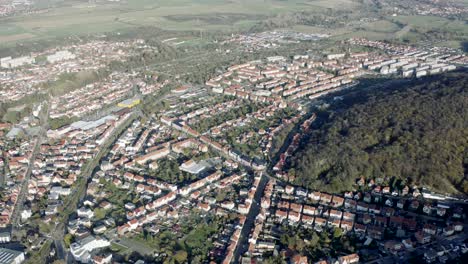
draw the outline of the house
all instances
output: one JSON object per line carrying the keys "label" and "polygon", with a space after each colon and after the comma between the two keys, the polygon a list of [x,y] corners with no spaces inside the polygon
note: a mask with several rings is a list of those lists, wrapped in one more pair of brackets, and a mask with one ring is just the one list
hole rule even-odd
{"label": "house", "polygon": [[346,199],[345,202],[345,208],[348,209],[355,210],[356,208],[357,202],[354,200],[350,199]]}
{"label": "house", "polygon": [[453,223],[455,231],[457,232],[461,232],[463,229],[463,223],[461,222],[457,222]]}
{"label": "house", "polygon": [[315,220],[315,226],[325,226],[327,222],[326,219],[320,217],[316,217]]}
{"label": "house", "polygon": [[368,205],[369,211],[369,213],[376,214],[380,214],[381,210],[380,211],[380,207],[375,204],[370,204]]}
{"label": "house", "polygon": [[395,213],[395,209],[390,207],[383,207],[381,213],[383,215],[389,217],[394,215]]}
{"label": "house", "polygon": [[368,204],[363,202],[358,202],[357,205],[357,210],[360,211],[367,212],[369,208],[368,209]]}
{"label": "house", "polygon": [[291,211],[289,213],[288,219],[292,222],[299,222],[301,217],[301,214],[299,212]]}
{"label": "house", "polygon": [[290,185],[287,185],[285,188],[285,192],[288,194],[292,194],[294,191],[294,187]]}
{"label": "house", "polygon": [[389,240],[384,243],[384,247],[385,251],[390,252],[388,253],[396,254],[400,251],[404,249],[404,245],[400,242],[393,240]]}
{"label": "house", "polygon": [[397,208],[402,209],[403,209],[405,204],[405,200],[404,199],[400,199],[397,203]]}
{"label": "house", "polygon": [[444,226],[443,233],[445,236],[450,236],[454,234],[455,230],[454,226],[450,225],[445,227]]}
{"label": "house", "polygon": [[351,220],[344,220],[344,218],[341,222],[341,226],[340,227],[347,232],[352,230],[353,226],[353,221]]}
{"label": "house", "polygon": [[108,253],[110,254],[104,255],[106,254],[100,254],[93,256],[92,261],[93,264],[108,264],[112,263],[112,254]]}
{"label": "house", "polygon": [[387,186],[383,188],[382,191],[383,194],[389,194],[390,192],[390,187]]}
{"label": "house", "polygon": [[316,214],[316,207],[307,205],[304,205],[303,209],[303,213],[309,215],[313,216],[314,215]]}
{"label": "house", "polygon": [[342,215],[342,212],[337,210],[331,209],[329,215],[330,218],[339,219],[341,219]]}
{"label": "house", "polygon": [[332,199],[332,206],[336,208],[339,207],[343,206],[344,202],[344,198],[334,195]]}
{"label": "house", "polygon": [[373,194],[380,195],[381,191],[382,191],[381,186],[375,186],[373,190],[372,191]]}
{"label": "house", "polygon": [[409,187],[408,186],[404,186],[404,187],[401,192],[401,195],[404,196],[408,195],[409,191]]}
{"label": "house", "polygon": [[386,227],[387,226],[388,218],[386,217],[380,216],[376,216],[374,222],[376,226]]}
{"label": "house", "polygon": [[301,188],[297,188],[296,193],[297,197],[298,196],[306,197],[307,195],[307,191],[305,189]]}
{"label": "house", "polygon": [[367,226],[362,224],[356,223],[354,225],[354,232],[359,233],[365,233],[367,228]]}
{"label": "house", "polygon": [[365,181],[364,177],[361,177],[361,178],[356,181],[358,182],[356,182],[358,186],[364,186],[365,182]]}
{"label": "house", "polygon": [[354,200],[358,201],[359,200],[361,199],[363,195],[362,194],[361,192],[357,192],[354,196]]}
{"label": "house", "polygon": [[277,210],[275,214],[279,221],[282,221],[287,218],[288,214],[288,212],[286,211],[281,210]]}
{"label": "house", "polygon": [[314,221],[314,217],[312,216],[306,215],[302,215],[302,222],[306,224],[312,225]]}
{"label": "house", "polygon": [[432,205],[428,203],[427,203],[425,204],[424,204],[423,208],[423,212],[427,214],[430,214],[432,211]]}
{"label": "house", "polygon": [[409,208],[412,210],[417,210],[419,207],[419,201],[415,200],[411,201]]}
{"label": "house", "polygon": [[423,232],[428,233],[426,234],[434,235],[436,234],[437,230],[436,226],[431,224],[425,224],[423,227]]}
{"label": "house", "polygon": [[391,216],[389,222],[389,226],[393,228],[401,228],[403,226],[404,218],[399,216]]}
{"label": "house", "polygon": [[437,215],[442,217],[443,216],[446,214],[446,209],[442,207],[437,207],[436,211]]}
{"label": "house", "polygon": [[89,219],[94,217],[94,213],[91,209],[82,207],[78,209],[77,212],[78,217],[82,217],[89,218]]}
{"label": "house", "polygon": [[341,221],[340,219],[335,219],[331,218],[329,219],[328,220],[328,226],[332,227],[331,226],[338,228],[340,227]]}
{"label": "house", "polygon": [[294,264],[308,264],[308,260],[307,256],[298,255],[298,254],[296,255],[295,256],[291,258],[291,263]]}
{"label": "house", "polygon": [[428,234],[424,232],[420,231],[419,231],[415,233],[415,237],[418,242],[418,243],[423,244],[429,243],[431,240],[431,235]]}
{"label": "house", "polygon": [[326,194],[327,193],[322,193],[322,195],[320,197],[320,204],[327,205],[331,203],[332,199],[332,195]]}
{"label": "house", "polygon": [[201,210],[205,211],[206,212],[210,211],[211,207],[208,203],[199,202],[198,204],[198,208]]}
{"label": "house", "polygon": [[372,221],[372,217],[368,214],[364,214],[361,216],[361,220],[363,224],[370,224]]}
{"label": "house", "polygon": [[435,261],[436,261],[436,260],[438,256],[436,251],[431,248],[431,249],[428,250],[424,252],[424,258],[427,263],[431,263]]}
{"label": "house", "polygon": [[415,244],[409,237],[408,239],[406,239],[402,240],[402,243],[404,247],[408,250],[412,250],[414,248]]}
{"label": "house", "polygon": [[461,218],[463,215],[463,208],[459,207],[456,207],[453,211],[453,217],[456,218]]}
{"label": "house", "polygon": [[367,203],[373,202],[372,201],[372,197],[370,193],[366,193],[365,192],[363,201]]}
{"label": "house", "polygon": [[415,219],[407,218],[405,218],[403,222],[403,226],[407,229],[411,231],[415,231],[417,227],[417,223]]}
{"label": "house", "polygon": [[319,192],[313,192],[309,193],[308,197],[314,202],[318,202],[320,201],[321,193]]}
{"label": "house", "polygon": [[393,202],[392,199],[388,199],[385,201],[385,205],[391,207],[393,206]]}
{"label": "house", "polygon": [[355,214],[347,212],[343,212],[343,219],[346,220],[354,220],[355,218]]}
{"label": "house", "polygon": [[367,229],[367,234],[370,238],[378,240],[382,240],[384,236],[384,234],[385,228],[377,226],[369,226]]}
{"label": "house", "polygon": [[341,264],[347,264],[358,263],[359,261],[359,255],[355,253],[349,255],[338,257],[338,263]]}
{"label": "house", "polygon": [[291,203],[290,205],[290,209],[296,212],[299,212],[299,214],[302,210],[302,205],[300,204],[295,203]]}

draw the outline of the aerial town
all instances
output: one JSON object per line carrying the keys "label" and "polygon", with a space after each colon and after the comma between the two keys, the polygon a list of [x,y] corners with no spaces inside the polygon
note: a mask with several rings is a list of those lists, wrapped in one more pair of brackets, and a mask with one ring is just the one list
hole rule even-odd
{"label": "aerial town", "polygon": [[[19,45],[1,50],[0,63],[0,264],[41,263],[175,263],[243,263],[341,264],[428,263],[465,263],[468,258],[468,198],[463,191],[443,192],[415,181],[395,180],[395,175],[354,176],[352,188],[335,192],[310,187],[306,179],[298,178],[295,166],[309,142],[323,143],[313,132],[320,130],[326,119],[343,111],[327,112],[332,104],[341,104],[347,92],[357,93],[365,84],[382,90],[387,82],[397,87],[458,73],[466,74],[468,57],[464,48],[428,44],[426,39],[416,44],[348,34],[335,41],[329,29],[307,33],[291,29],[281,21],[271,20],[263,24],[266,30],[209,35],[201,28],[194,33],[173,33],[156,40],[138,32],[124,32],[68,37],[62,45],[28,48]],[[468,8],[450,1],[377,1],[382,12],[390,15],[411,14],[449,18],[467,15]],[[40,9],[31,8],[37,1],[22,0],[0,1],[0,17],[10,19],[38,12],[53,14],[60,1],[49,1]],[[110,1],[77,1],[85,13],[97,6],[121,3]],[[126,18],[123,10],[113,21],[129,27],[137,22]],[[466,165],[466,159],[452,156],[449,161]],[[335,128],[334,134],[346,137],[348,132]],[[411,126],[403,132],[425,133]],[[168,23],[170,16],[152,21]],[[194,15],[198,25],[206,18]],[[391,118],[380,122],[399,123]],[[388,135],[388,141],[399,140]],[[445,164],[434,164],[446,169]]]}

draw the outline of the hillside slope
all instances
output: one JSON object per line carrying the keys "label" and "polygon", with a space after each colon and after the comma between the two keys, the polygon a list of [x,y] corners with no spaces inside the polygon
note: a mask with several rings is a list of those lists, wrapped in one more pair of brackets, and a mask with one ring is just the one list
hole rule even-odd
{"label": "hillside slope", "polygon": [[468,193],[468,75],[466,71],[433,77],[407,85],[381,90],[366,90],[353,95],[356,102],[345,108],[333,109],[320,114],[324,123],[320,128],[315,129],[305,146],[293,157],[290,172],[296,175],[296,183],[311,188],[332,191],[352,190],[355,179],[361,177],[387,179],[387,183],[396,185],[409,184],[416,184],[430,187],[435,190],[452,193]]}

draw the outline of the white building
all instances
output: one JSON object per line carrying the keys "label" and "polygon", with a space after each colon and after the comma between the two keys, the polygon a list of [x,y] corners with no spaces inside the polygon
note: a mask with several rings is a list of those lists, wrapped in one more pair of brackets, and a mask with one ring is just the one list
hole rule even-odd
{"label": "white building", "polygon": [[21,214],[21,218],[22,220],[26,220],[30,218],[32,216],[32,212],[31,209],[26,209],[22,211]]}
{"label": "white building", "polygon": [[71,60],[76,58],[76,55],[72,53],[67,50],[61,50],[63,51],[58,51],[55,53],[51,55],[47,56],[47,61],[50,63],[54,63],[65,60]]}
{"label": "white building", "polygon": [[70,249],[71,252],[76,261],[79,261],[85,263],[89,263],[91,259],[91,255],[92,251],[110,246],[110,242],[104,239],[100,238],[96,238],[92,236],[89,236],[77,242],[71,244]]}
{"label": "white building", "polygon": [[330,60],[335,59],[344,58],[346,54],[342,53],[340,54],[331,54],[327,55],[327,59]]}
{"label": "white building", "polygon": [[0,248],[0,263],[3,264],[18,264],[22,263],[25,259],[24,252],[13,250],[12,250],[5,248]]}
{"label": "white building", "polygon": [[[5,230],[5,231],[0,230],[0,244],[3,243],[9,243],[11,240],[11,232],[9,230]],[[0,263],[4,263],[1,260],[0,258]]]}
{"label": "white building", "polygon": [[78,217],[81,217],[90,218],[90,219],[94,217],[94,213],[91,209],[83,207],[82,207],[78,209],[77,212]]}
{"label": "white building", "polygon": [[33,58],[29,56],[25,56],[16,58],[7,57],[0,59],[0,67],[5,68],[14,68],[22,66],[27,64],[31,64],[35,62],[35,58]]}

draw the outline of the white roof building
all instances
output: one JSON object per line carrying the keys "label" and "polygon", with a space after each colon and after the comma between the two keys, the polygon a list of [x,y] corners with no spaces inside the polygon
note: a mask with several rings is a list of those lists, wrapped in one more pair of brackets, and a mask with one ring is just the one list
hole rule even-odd
{"label": "white roof building", "polygon": [[80,261],[81,262],[86,263],[90,262],[91,258],[91,255],[92,251],[98,249],[110,246],[110,242],[104,239],[100,238],[96,238],[92,236],[89,236],[77,242],[71,244],[70,249],[71,252],[76,261]]}
{"label": "white roof building", "polygon": [[24,252],[13,250],[12,250],[5,248],[0,248],[0,264],[18,264],[22,263],[25,259]]}

